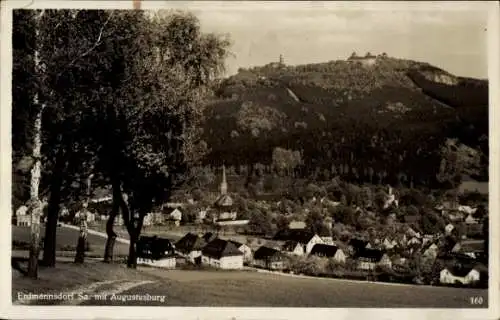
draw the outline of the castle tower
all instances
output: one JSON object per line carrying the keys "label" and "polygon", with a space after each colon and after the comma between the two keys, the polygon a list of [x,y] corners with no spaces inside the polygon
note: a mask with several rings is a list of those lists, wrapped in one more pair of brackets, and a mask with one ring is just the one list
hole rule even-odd
{"label": "castle tower", "polygon": [[282,67],[283,66],[285,65],[284,60],[284,58],[282,54],[280,54],[279,59],[279,63]]}
{"label": "castle tower", "polygon": [[220,191],[221,195],[226,195],[227,193],[227,185],[226,176],[225,167],[223,164],[222,169],[222,181],[220,185]]}

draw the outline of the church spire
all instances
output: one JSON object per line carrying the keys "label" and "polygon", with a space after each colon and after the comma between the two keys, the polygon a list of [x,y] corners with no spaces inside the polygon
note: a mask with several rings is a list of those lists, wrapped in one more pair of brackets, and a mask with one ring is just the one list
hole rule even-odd
{"label": "church spire", "polygon": [[223,163],[222,170],[222,181],[220,185],[220,191],[221,195],[223,195],[227,194],[227,184],[226,177],[225,166]]}

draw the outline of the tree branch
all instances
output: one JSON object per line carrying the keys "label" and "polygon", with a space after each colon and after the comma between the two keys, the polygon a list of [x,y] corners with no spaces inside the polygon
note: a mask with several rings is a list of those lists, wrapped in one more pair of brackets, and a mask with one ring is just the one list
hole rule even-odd
{"label": "tree branch", "polygon": [[92,52],[95,48],[101,44],[101,41],[104,29],[109,22],[113,14],[112,12],[108,17],[107,19],[101,27],[99,33],[97,40],[94,43],[90,48],[81,54],[76,57],[60,72],[57,77],[58,78],[72,66],[78,60],[86,56]]}

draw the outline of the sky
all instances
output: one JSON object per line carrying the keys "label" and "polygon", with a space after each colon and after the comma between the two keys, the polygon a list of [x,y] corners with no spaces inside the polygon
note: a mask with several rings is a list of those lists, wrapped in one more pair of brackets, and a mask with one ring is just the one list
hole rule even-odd
{"label": "sky", "polygon": [[462,2],[438,3],[429,2],[403,3],[378,3],[308,2],[263,1],[255,2],[169,2],[166,6],[175,9],[188,10],[195,14],[200,20],[202,31],[229,35],[233,44],[230,51],[235,55],[227,60],[228,74],[234,74],[239,67],[245,67],[263,65],[273,61],[278,61],[280,53],[284,55],[286,64],[295,65],[345,59],[354,51],[363,55],[368,51],[374,54],[386,52],[389,56],[427,62],[459,76],[487,78],[487,40],[488,8],[487,4]]}

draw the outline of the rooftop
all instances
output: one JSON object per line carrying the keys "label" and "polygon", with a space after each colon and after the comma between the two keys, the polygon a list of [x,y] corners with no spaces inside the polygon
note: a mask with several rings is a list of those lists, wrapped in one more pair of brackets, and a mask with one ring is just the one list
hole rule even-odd
{"label": "rooftop", "polygon": [[310,253],[312,255],[317,255],[322,256],[331,257],[335,256],[336,252],[337,252],[338,248],[337,246],[322,244],[315,244]]}
{"label": "rooftop", "polygon": [[204,256],[208,256],[217,259],[224,257],[235,256],[239,256],[243,254],[234,244],[228,241],[220,239],[214,239],[203,248],[202,253]]}
{"label": "rooftop", "polygon": [[290,241],[290,240],[298,242],[303,244],[307,244],[315,235],[314,233],[304,229],[284,229],[279,231],[278,231],[274,237],[273,240],[285,241]]}
{"label": "rooftop", "polygon": [[263,246],[262,246],[256,250],[254,254],[254,259],[260,260],[270,258],[270,257],[281,256],[281,252],[275,249]]}
{"label": "rooftop", "polygon": [[192,233],[188,233],[176,243],[176,249],[177,249],[182,252],[188,252],[196,250],[200,250],[204,247],[205,243],[203,239],[197,235]]}

